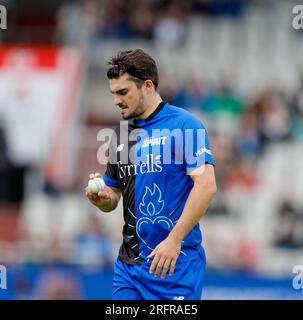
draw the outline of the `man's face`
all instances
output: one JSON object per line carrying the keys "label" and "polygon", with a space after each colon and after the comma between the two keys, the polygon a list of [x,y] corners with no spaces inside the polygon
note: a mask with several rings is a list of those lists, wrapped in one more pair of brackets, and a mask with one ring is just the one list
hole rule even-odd
{"label": "man's face", "polygon": [[131,79],[127,73],[125,73],[120,77],[116,79],[110,79],[109,82],[111,92],[114,96],[114,104],[121,108],[121,114],[124,120],[140,116],[145,110],[144,101],[145,101],[143,91],[144,84],[140,89],[137,87],[135,82]]}

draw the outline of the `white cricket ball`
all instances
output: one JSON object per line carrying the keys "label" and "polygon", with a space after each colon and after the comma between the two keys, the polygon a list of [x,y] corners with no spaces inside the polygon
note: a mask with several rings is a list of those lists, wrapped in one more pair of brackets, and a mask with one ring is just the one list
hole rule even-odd
{"label": "white cricket ball", "polygon": [[88,188],[91,193],[97,193],[104,190],[105,184],[104,180],[103,179],[98,177],[99,178],[94,178],[89,180],[88,184]]}

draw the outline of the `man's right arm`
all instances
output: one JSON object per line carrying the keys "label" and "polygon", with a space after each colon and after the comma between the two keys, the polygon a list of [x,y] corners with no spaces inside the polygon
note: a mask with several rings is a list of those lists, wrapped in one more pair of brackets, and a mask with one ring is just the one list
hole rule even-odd
{"label": "man's right arm", "polygon": [[[86,195],[90,202],[102,211],[105,212],[109,212],[114,210],[117,206],[119,202],[121,195],[121,190],[118,188],[111,187],[105,186],[104,190],[102,191],[97,194],[91,193],[86,187]],[[101,177],[102,176],[98,173],[94,173],[96,174],[90,174],[89,178],[92,179],[97,177]]]}

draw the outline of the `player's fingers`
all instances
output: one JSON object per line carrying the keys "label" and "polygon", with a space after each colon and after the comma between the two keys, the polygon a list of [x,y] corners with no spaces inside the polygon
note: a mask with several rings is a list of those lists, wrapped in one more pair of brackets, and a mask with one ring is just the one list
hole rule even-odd
{"label": "player's fingers", "polygon": [[149,259],[153,257],[156,253],[156,249],[155,249],[146,257]]}
{"label": "player's fingers", "polygon": [[88,191],[88,193],[87,191],[89,199],[95,199],[93,200],[97,199],[97,194],[93,193],[92,193]]}
{"label": "player's fingers", "polygon": [[100,177],[101,177],[101,174],[97,172],[94,174],[95,178]]}
{"label": "player's fingers", "polygon": [[93,195],[92,194],[89,189],[90,188],[86,187],[85,190],[89,195]]}
{"label": "player's fingers", "polygon": [[110,199],[110,195],[106,192],[99,192],[98,195],[101,199],[105,199],[106,200]]}
{"label": "player's fingers", "polygon": [[85,188],[85,192],[87,197],[91,197],[92,195],[87,188],[86,190]]}
{"label": "player's fingers", "polygon": [[156,254],[154,258],[153,259],[149,272],[152,273],[154,272],[157,265],[159,261],[160,257]]}
{"label": "player's fingers", "polygon": [[161,279],[164,279],[167,273],[170,263],[170,261],[168,260],[166,260],[162,270]]}
{"label": "player's fingers", "polygon": [[166,259],[163,257],[161,257],[157,265],[155,273],[155,277],[159,277],[157,276],[159,275],[162,268],[164,264]]}
{"label": "player's fingers", "polygon": [[174,272],[176,263],[176,259],[173,259],[171,262],[170,267],[169,276],[172,276]]}
{"label": "player's fingers", "polygon": [[94,178],[94,174],[92,173],[90,174],[89,175],[89,179],[93,179]]}

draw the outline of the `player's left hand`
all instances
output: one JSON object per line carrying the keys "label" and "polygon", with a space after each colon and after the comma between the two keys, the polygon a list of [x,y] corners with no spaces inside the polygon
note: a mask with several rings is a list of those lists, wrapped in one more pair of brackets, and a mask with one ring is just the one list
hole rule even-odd
{"label": "player's left hand", "polygon": [[169,276],[172,276],[174,272],[176,262],[180,253],[181,247],[181,242],[169,236],[168,237],[156,246],[156,247],[147,258],[149,259],[153,258],[152,264],[149,271],[151,273],[155,273],[155,277],[158,277],[162,268],[161,278],[164,279],[169,269]]}

